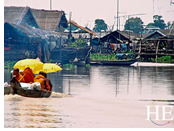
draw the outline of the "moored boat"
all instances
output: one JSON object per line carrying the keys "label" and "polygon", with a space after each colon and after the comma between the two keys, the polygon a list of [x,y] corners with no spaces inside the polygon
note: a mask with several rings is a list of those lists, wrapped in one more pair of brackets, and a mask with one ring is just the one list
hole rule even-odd
{"label": "moored boat", "polygon": [[123,66],[130,66],[130,65],[135,63],[136,61],[137,63],[137,59],[133,59],[131,60],[100,60],[102,61],[96,60],[97,61],[94,60],[90,61],[90,64],[93,65],[110,65]]}
{"label": "moored boat", "polygon": [[134,59],[132,60],[117,60],[113,61],[115,60],[111,61],[104,61],[106,60],[102,61],[101,60],[102,65],[116,65],[129,66],[132,64],[133,64],[138,60]]}

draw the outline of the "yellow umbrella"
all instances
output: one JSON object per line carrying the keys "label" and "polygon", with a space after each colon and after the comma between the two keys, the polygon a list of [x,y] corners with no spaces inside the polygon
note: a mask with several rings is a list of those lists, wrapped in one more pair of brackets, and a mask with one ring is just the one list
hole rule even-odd
{"label": "yellow umbrella", "polygon": [[58,70],[62,70],[63,69],[59,66],[55,64],[51,63],[46,63],[42,65],[40,65],[38,66],[33,69],[33,73],[35,74],[39,74],[40,71],[42,71],[46,73],[50,73],[60,71]]}
{"label": "yellow umbrella", "polygon": [[38,66],[41,65],[43,65],[43,63],[35,59],[25,59],[18,61],[14,66],[13,68],[18,68],[19,70],[23,70],[27,67],[31,67],[29,68],[33,69]]}

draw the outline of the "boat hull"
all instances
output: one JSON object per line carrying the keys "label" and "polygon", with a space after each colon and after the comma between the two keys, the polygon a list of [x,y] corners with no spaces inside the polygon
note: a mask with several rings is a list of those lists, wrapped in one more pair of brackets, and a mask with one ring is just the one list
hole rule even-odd
{"label": "boat hull", "polygon": [[130,65],[135,63],[137,60],[123,60],[109,61],[105,60],[101,61],[97,60],[95,61],[93,60],[89,63],[92,65],[109,65],[122,66],[130,66]]}
{"label": "boat hull", "polygon": [[[43,91],[35,90],[31,90],[23,89],[22,87],[18,87],[15,89],[15,93],[13,94],[16,94],[26,97],[40,98],[45,97],[45,98],[50,97],[52,92]],[[12,89],[5,87],[4,88],[4,95],[8,95],[13,92],[11,91]]]}
{"label": "boat hull", "polygon": [[27,97],[39,98],[46,97],[50,97],[50,96],[52,92],[43,91],[33,90],[32,90],[18,89],[17,92],[17,94],[22,96]]}
{"label": "boat hull", "polygon": [[4,95],[7,95],[11,93],[11,88],[9,87],[4,87]]}
{"label": "boat hull", "polygon": [[118,65],[123,66],[130,66],[130,65],[135,63],[137,60],[119,60],[117,61],[101,61],[102,65],[117,65],[120,66]]}
{"label": "boat hull", "polygon": [[10,87],[6,88],[8,87],[4,87],[4,95],[12,93],[10,94],[16,94],[26,97],[40,98],[45,97],[50,97],[50,96],[52,92],[50,91],[51,92],[40,90],[35,89],[37,88],[29,89],[21,87],[21,84],[17,81],[15,77],[14,76],[10,82]]}

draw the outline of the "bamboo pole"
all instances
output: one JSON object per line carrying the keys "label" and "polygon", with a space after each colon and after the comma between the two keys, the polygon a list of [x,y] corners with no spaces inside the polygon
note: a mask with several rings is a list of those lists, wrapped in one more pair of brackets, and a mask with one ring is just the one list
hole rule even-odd
{"label": "bamboo pole", "polygon": [[158,56],[158,52],[159,46],[160,41],[158,41],[156,51],[156,55],[155,62],[157,63]]}

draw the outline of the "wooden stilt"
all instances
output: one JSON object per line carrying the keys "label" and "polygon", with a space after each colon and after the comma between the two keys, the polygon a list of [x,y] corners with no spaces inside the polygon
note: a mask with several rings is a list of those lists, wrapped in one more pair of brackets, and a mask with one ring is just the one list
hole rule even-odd
{"label": "wooden stilt", "polygon": [[160,41],[158,41],[156,51],[156,55],[155,62],[157,63],[158,56],[158,52],[159,46]]}

